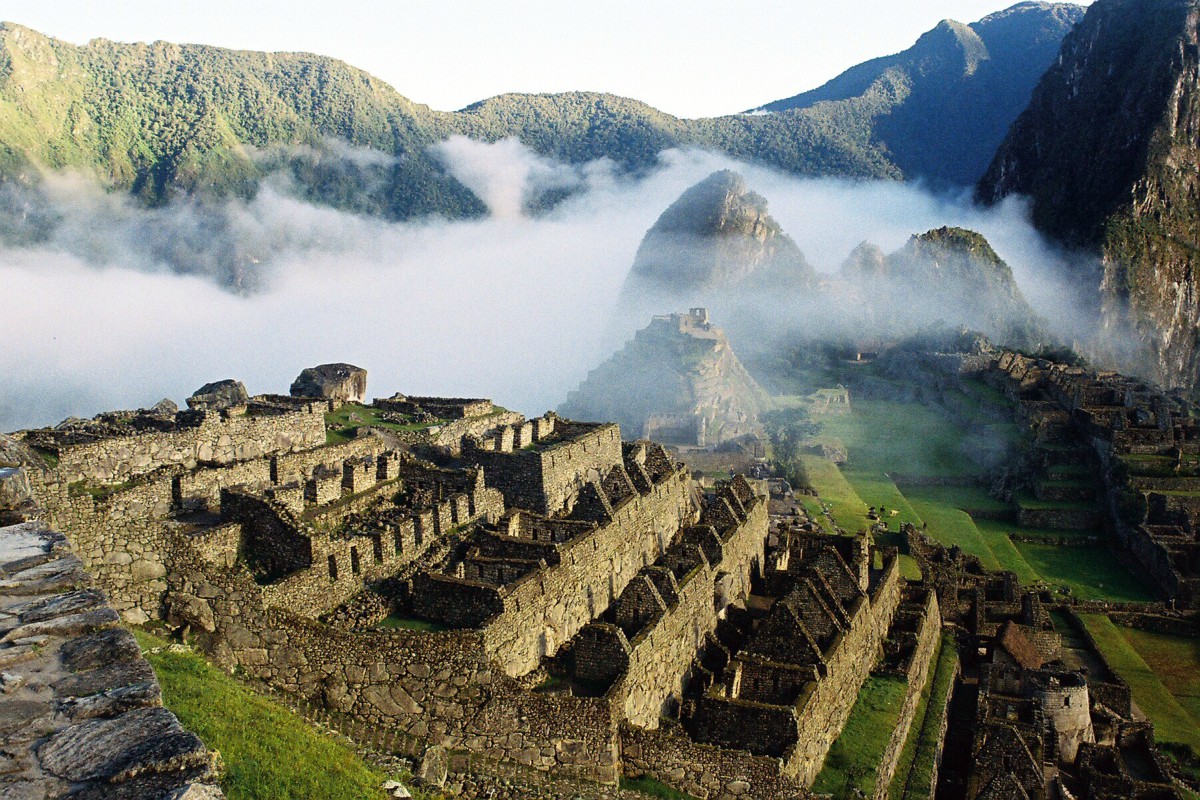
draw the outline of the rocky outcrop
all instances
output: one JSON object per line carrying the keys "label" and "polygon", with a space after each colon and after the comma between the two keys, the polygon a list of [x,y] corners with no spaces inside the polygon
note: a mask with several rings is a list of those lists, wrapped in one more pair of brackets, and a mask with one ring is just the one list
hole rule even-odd
{"label": "rocky outcrop", "polygon": [[1196,281],[1200,263],[1200,47],[1200,6],[1190,0],[1098,0],[1063,44],[1060,57],[1041,80],[1026,111],[1018,119],[977,189],[978,198],[990,204],[1015,193],[1031,198],[1033,220],[1041,230],[1096,257],[1098,270],[1084,259],[1073,279],[1098,315],[1105,340],[1093,355],[1116,367],[1167,385],[1196,389],[1200,361],[1200,292]]}
{"label": "rocky outcrop", "polygon": [[290,387],[290,394],[295,397],[321,398],[357,402],[365,402],[367,379],[367,370],[346,363],[333,363],[304,369]]}
{"label": "rocky outcrop", "polygon": [[186,400],[189,409],[198,410],[217,410],[243,404],[250,398],[242,382],[231,379],[226,379],[221,381],[205,384]]}
{"label": "rocky outcrop", "polygon": [[728,292],[767,287],[777,289],[809,285],[813,280],[813,271],[798,248],[767,211],[767,201],[760,195],[748,189],[741,174],[722,169],[685,191],[660,217],[644,237],[622,292],[627,303],[651,296],[671,305],[703,305]]}
{"label": "rocky outcrop", "polygon": [[758,416],[767,406],[769,397],[742,365],[723,332],[709,323],[704,309],[695,309],[690,313],[657,317],[612,358],[593,371],[559,408],[560,413],[573,419],[616,420],[631,438],[643,436],[663,442],[696,445],[716,444],[758,430]]}

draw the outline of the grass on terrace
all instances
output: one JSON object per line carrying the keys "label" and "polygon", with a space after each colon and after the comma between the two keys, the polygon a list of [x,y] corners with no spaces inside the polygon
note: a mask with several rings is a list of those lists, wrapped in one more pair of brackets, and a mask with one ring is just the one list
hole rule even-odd
{"label": "grass on terrace", "polygon": [[1117,554],[1103,546],[1087,547],[1068,547],[1016,541],[1015,546],[1025,562],[1050,586],[1064,585],[1072,589],[1072,596],[1084,600],[1100,599],[1130,602],[1146,602],[1155,599],[1140,581],[1122,565]]}
{"label": "grass on terrace", "polygon": [[[1114,670],[1129,684],[1135,703],[1155,725],[1156,738],[1160,741],[1184,744],[1192,748],[1193,752],[1200,753],[1200,719],[1181,703],[1168,687],[1167,680],[1181,690],[1195,690],[1195,675],[1181,679],[1180,670],[1191,670],[1194,674],[1200,665],[1197,661],[1196,642],[1190,639],[1193,649],[1189,651],[1182,643],[1169,641],[1179,637],[1162,637],[1156,640],[1129,636],[1130,630],[1114,624],[1106,615],[1084,613],[1081,618]],[[1142,645],[1153,663],[1149,663],[1135,645],[1134,640]],[[1183,662],[1174,664],[1170,660],[1181,658]],[[1189,698],[1189,703],[1194,709],[1194,701]]]}
{"label": "grass on terrace", "polygon": [[935,660],[924,687],[889,790],[889,797],[895,800],[913,800],[932,797],[934,788],[932,784],[941,730],[941,716],[952,688],[958,657],[954,639],[949,634],[943,634]]}
{"label": "grass on terrace", "polygon": [[647,777],[637,778],[629,778],[621,777],[619,786],[622,792],[636,792],[643,796],[659,798],[666,800],[693,800],[692,796],[678,791],[652,778]]}
{"label": "grass on terrace", "polygon": [[1195,719],[1200,720],[1200,639],[1191,637],[1170,635],[1122,627],[1121,632],[1179,702]]}
{"label": "grass on terrace", "polygon": [[[428,423],[415,423],[403,424],[387,421],[381,409],[354,403],[345,403],[336,410],[325,414],[328,444],[343,443],[352,440],[360,426],[371,426],[400,431],[409,431],[422,430],[445,421],[439,420]],[[351,415],[356,415],[358,419],[351,419]]]}
{"label": "grass on terrace", "polygon": [[836,523],[848,533],[853,534],[867,527],[867,506],[834,463],[826,458],[815,455],[805,455],[800,457],[803,468],[812,486],[829,509]]}
{"label": "grass on terrace", "polygon": [[[990,496],[984,489],[972,486],[897,486],[886,473],[912,477],[969,477],[976,466],[960,453],[964,432],[948,415],[914,404],[859,400],[849,413],[822,417],[823,434],[837,436],[847,447],[850,461],[844,470],[819,456],[804,456],[804,467],[810,481],[840,527],[851,534],[866,526],[866,506],[875,505],[900,512],[894,517],[886,512],[883,519],[895,531],[901,522],[928,526],[927,533],[941,543],[961,546],[965,552],[979,557],[987,569],[1013,571],[1025,586],[1040,583],[1069,587],[1073,595],[1085,599],[1146,600],[1151,596],[1108,548],[1101,547],[1066,548],[1014,541],[1009,534],[1060,539],[1088,535],[1095,532],[1022,529],[1014,523],[984,518],[1013,512],[1012,506]],[[1031,507],[1091,509],[1093,504],[1046,502],[1022,498]],[[1061,480],[1078,480],[1076,469],[1066,469]]]}
{"label": "grass on terrace", "polygon": [[[254,692],[209,663],[199,653],[162,651],[146,653],[162,686],[164,705],[178,716],[184,726],[198,735],[207,746],[221,752],[227,772],[221,786],[231,800],[286,800],[304,798],[385,798],[380,785],[391,777],[368,765],[354,750],[336,738],[321,733],[281,704]],[[145,631],[133,630],[144,651],[165,647],[169,642]],[[414,798],[432,800],[438,796],[413,790]]]}
{"label": "grass on terrace", "polygon": [[836,797],[853,797],[855,787],[869,797],[873,797],[879,764],[896,725],[907,688],[907,682],[899,677],[871,675],[865,682],[843,730],[828,752],[822,769],[812,787],[814,793],[832,795]]}
{"label": "grass on terrace", "polygon": [[856,470],[942,477],[957,477],[973,473],[976,466],[961,454],[966,433],[944,415],[919,404],[887,401],[852,401],[850,413],[824,415],[821,420],[822,433],[840,439],[848,449],[851,467]]}

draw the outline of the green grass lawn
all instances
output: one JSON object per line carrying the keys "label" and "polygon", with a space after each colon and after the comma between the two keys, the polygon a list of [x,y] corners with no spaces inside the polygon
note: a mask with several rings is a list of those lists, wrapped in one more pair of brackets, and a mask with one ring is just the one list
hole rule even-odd
{"label": "green grass lawn", "polygon": [[[380,409],[353,403],[344,403],[335,411],[325,413],[325,421],[327,428],[327,444],[344,443],[355,438],[358,427],[362,425],[380,427],[400,431],[409,431],[420,430],[444,422],[440,420],[430,423],[412,423],[406,424],[391,422],[384,418],[384,412]],[[359,420],[350,420],[352,414],[357,416]],[[333,426],[340,426],[336,431]]]}
{"label": "green grass lawn", "polygon": [[798,499],[808,516],[824,531],[828,533],[835,533],[833,523],[830,518],[826,516],[819,500],[816,498],[806,495],[797,495]]}
{"label": "green grass lawn", "polygon": [[896,725],[907,688],[907,682],[899,677],[871,675],[865,682],[843,730],[828,752],[822,769],[812,787],[813,793],[830,794],[836,797],[852,797],[852,787],[857,787],[868,797],[873,796],[879,763]]}
{"label": "green grass lawn", "polygon": [[[877,508],[884,507],[887,511],[881,521],[886,522],[890,530],[899,530],[900,525],[906,522],[921,527],[922,520],[903,493],[885,473],[853,470],[844,470],[844,477],[864,503]],[[900,512],[895,516],[890,516],[891,509]]]}
{"label": "green grass lawn", "polygon": [[[289,800],[293,798],[385,798],[380,785],[391,777],[368,765],[354,750],[333,737],[322,734],[284,706],[249,689],[209,663],[198,653],[162,651],[146,654],[162,686],[164,705],[178,716],[184,726],[198,735],[207,746],[220,752],[228,771],[221,785],[230,800]],[[139,630],[133,631],[144,651],[169,645],[168,641]],[[429,800],[438,796],[413,790],[414,797]]]}
{"label": "green grass lawn", "polygon": [[933,668],[929,673],[891,784],[888,796],[894,800],[912,800],[932,797],[934,788],[932,784],[939,739],[942,710],[946,707],[947,698],[953,688],[953,680],[958,658],[954,637],[943,633]]}
{"label": "green grass lawn", "polygon": [[1168,690],[1195,719],[1200,721],[1200,638],[1168,635],[1119,626],[1121,632]]}
{"label": "green grass lawn", "polygon": [[928,525],[927,533],[932,539],[948,546],[957,545],[968,553],[979,557],[986,569],[997,570],[1005,568],[969,514],[944,502],[939,494],[939,486],[918,489],[910,489],[906,494],[915,510]]}
{"label": "green grass lawn", "polygon": [[654,779],[646,777],[638,778],[629,778],[621,777],[619,787],[622,792],[636,792],[648,797],[661,798],[668,800],[694,800],[691,796],[674,789]]}
{"label": "green grass lawn", "polygon": [[1097,599],[1136,602],[1153,601],[1153,597],[1136,577],[1121,564],[1117,555],[1105,546],[1085,547],[1064,547],[1016,541],[1015,546],[1029,565],[1051,586],[1065,585],[1071,588],[1073,596],[1085,600]]}
{"label": "green grass lawn", "polygon": [[801,462],[812,488],[828,506],[835,522],[848,533],[855,533],[867,527],[867,506],[834,463],[821,456],[813,455],[802,455]]}
{"label": "green grass lawn", "polygon": [[989,495],[985,489],[977,486],[928,486],[924,487],[908,487],[903,490],[908,494],[918,494],[929,501],[933,501],[965,511],[970,514],[977,512],[1001,514],[999,513],[1012,513],[1012,505]]}
{"label": "green grass lawn", "polygon": [[[1200,720],[1186,709],[1167,687],[1154,668],[1148,664],[1126,635],[1126,630],[1114,624],[1107,616],[1098,614],[1079,615],[1112,667],[1130,686],[1135,703],[1155,725],[1156,738],[1161,741],[1178,743],[1188,745],[1196,752],[1200,752]],[[1155,661],[1164,652],[1161,648],[1155,651]]]}
{"label": "green grass lawn", "polygon": [[967,434],[945,415],[918,404],[886,401],[852,400],[851,413],[828,416],[821,420],[822,432],[840,439],[846,446],[850,455],[850,462],[855,470],[929,476],[960,476],[971,473],[975,466],[962,455],[962,444]]}
{"label": "green grass lawn", "polygon": [[1042,510],[1094,511],[1098,508],[1096,502],[1084,501],[1071,501],[1041,500],[1030,494],[1021,494],[1016,499],[1019,506],[1023,508]]}

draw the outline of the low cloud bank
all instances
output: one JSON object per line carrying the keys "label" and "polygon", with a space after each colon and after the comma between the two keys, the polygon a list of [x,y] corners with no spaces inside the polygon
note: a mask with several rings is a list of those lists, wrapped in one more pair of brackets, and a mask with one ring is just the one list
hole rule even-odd
{"label": "low cloud bank", "polygon": [[[49,179],[41,206],[21,208],[19,197],[0,198],[13,211],[0,254],[0,282],[6,302],[0,318],[0,431],[54,423],[68,415],[90,416],[104,409],[146,407],[165,396],[180,401],[206,381],[236,376],[253,392],[283,392],[301,368],[326,361],[349,361],[369,369],[371,394],[409,393],[487,396],[527,414],[554,407],[644,319],[612,323],[620,289],[644,232],[683,190],[720,167],[736,169],[770,202],[771,212],[819,270],[836,271],[851,249],[866,238],[892,252],[915,233],[950,224],[981,231],[1011,266],[1032,304],[1071,338],[1087,324],[1061,282],[1065,260],[1034,233],[1019,203],[979,211],[963,199],[934,196],[913,185],[798,179],[698,151],[666,151],[657,170],[636,178],[617,174],[606,161],[576,167],[547,161],[511,139],[489,145],[457,138],[438,146],[437,156],[493,210],[485,220],[394,223],[303,203],[284,180],[268,180],[252,200],[184,202],[149,210],[70,175]],[[554,210],[531,218],[526,210],[549,191],[570,193]],[[363,161],[362,153],[346,152],[341,157]]]}

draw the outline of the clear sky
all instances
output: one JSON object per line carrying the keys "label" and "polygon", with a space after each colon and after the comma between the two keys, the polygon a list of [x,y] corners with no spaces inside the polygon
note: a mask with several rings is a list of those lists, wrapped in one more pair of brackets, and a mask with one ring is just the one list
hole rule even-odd
{"label": "clear sky", "polygon": [[813,88],[858,62],[903,50],[944,17],[968,23],[1013,4],[1004,0],[676,0],[326,0],[6,0],[0,4],[0,17],[78,44],[97,37],[123,41],[198,42],[242,49],[315,52],[340,58],[383,79],[411,99],[448,111],[502,92],[604,91],[640,99],[668,112],[687,117],[732,113]]}

